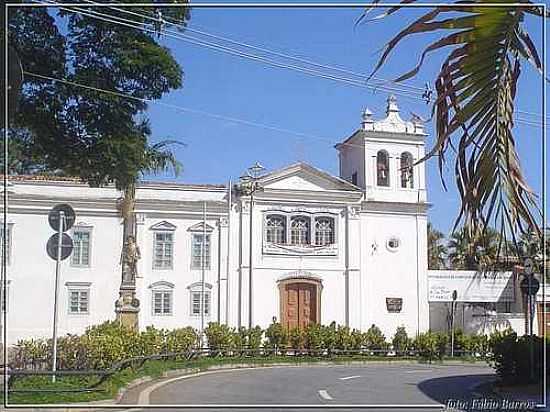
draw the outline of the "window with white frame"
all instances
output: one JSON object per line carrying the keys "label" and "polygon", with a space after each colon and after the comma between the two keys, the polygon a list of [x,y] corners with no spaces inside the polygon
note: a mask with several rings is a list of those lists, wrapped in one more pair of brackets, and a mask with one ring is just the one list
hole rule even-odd
{"label": "window with white frame", "polygon": [[296,216],[291,218],[291,227],[290,232],[291,238],[290,240],[292,245],[306,245],[310,243],[310,218],[303,216]]}
{"label": "window with white frame", "polygon": [[315,244],[318,246],[325,246],[329,245],[334,244],[335,240],[334,231],[334,219],[329,217],[319,217],[315,219]]}
{"label": "window with white frame", "polygon": [[173,233],[169,232],[154,232],[154,256],[153,265],[154,269],[172,269],[173,265]]}
{"label": "window with white frame", "polygon": [[69,288],[68,293],[69,300],[68,303],[69,314],[89,314],[90,292],[90,288],[75,289],[77,288]]}
{"label": "window with white frame", "polygon": [[266,218],[266,241],[270,243],[282,244],[286,244],[286,217],[279,215],[268,215]]}
{"label": "window with white frame", "polygon": [[211,291],[212,285],[205,283],[204,288],[200,282],[197,282],[189,287],[190,293],[190,314],[193,316],[201,316],[203,313],[207,318],[211,313]]}
{"label": "window with white frame", "polygon": [[90,265],[91,234],[91,228],[76,227],[73,232],[73,250],[71,258],[71,265],[79,267],[89,267]]}
{"label": "window with white frame", "polygon": [[210,269],[210,234],[206,234],[206,239],[203,245],[203,239],[204,235],[201,233],[192,233],[191,269],[201,269],[203,264],[203,249],[204,251],[204,269]]}
{"label": "window with white frame", "polygon": [[2,258],[1,262],[3,262],[4,242],[6,246],[6,263],[10,265],[11,255],[12,233],[12,228],[13,224],[8,223],[6,226],[6,232],[4,231],[4,227],[3,222],[0,222],[0,257]]}
{"label": "window with white frame", "polygon": [[173,311],[173,290],[152,290],[152,303],[153,315],[162,316],[172,315]]}

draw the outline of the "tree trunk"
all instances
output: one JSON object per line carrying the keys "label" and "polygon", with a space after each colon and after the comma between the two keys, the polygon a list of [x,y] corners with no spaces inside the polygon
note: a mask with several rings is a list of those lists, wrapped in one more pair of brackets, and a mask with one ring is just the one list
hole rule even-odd
{"label": "tree trunk", "polygon": [[129,236],[135,236],[135,215],[134,211],[135,207],[135,184],[129,184],[124,190],[124,195],[123,199],[121,203],[121,215],[123,219],[123,245],[125,244]]}

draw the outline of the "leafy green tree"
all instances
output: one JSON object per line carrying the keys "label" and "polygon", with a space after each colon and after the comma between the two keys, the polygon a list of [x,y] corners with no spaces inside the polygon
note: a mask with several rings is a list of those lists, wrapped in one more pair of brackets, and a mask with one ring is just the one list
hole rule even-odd
{"label": "leafy green tree", "polygon": [[[140,27],[146,27],[149,21],[144,17],[130,15],[108,8],[71,8],[11,8],[9,18],[9,45],[15,49],[20,59],[24,73],[22,91],[18,103],[18,111],[12,118],[9,131],[10,173],[34,173],[41,172],[77,176],[94,187],[112,183],[125,194],[121,209],[124,220],[124,237],[132,234],[135,184],[145,174],[173,170],[176,176],[182,167],[169,147],[174,141],[151,143],[152,135],[146,113],[147,101],[161,98],[166,92],[182,87],[182,70],[168,49],[160,44],[158,36],[142,30],[98,19],[82,13],[101,12],[132,19]],[[184,27],[189,18],[189,7],[163,9],[164,16],[177,21]],[[156,10],[152,8],[131,9],[134,13],[146,15]],[[173,0],[172,3],[186,3],[181,0]]]}
{"label": "leafy green tree", "polygon": [[[462,204],[455,223],[455,229],[461,223],[473,233],[483,232],[488,225],[496,226],[504,238],[531,231],[540,232],[540,209],[534,192],[528,185],[521,169],[513,135],[514,107],[522,65],[527,61],[541,73],[542,64],[535,46],[525,28],[525,16],[530,15],[542,17],[544,9],[527,0],[521,6],[483,7],[487,0],[473,0],[474,7],[463,6],[461,0],[457,0],[451,5],[436,6],[403,28],[386,46],[372,74],[378,71],[401,41],[417,34],[425,34],[431,43],[424,49],[417,65],[394,80],[398,82],[414,77],[419,71],[428,55],[433,52],[444,51],[441,68],[435,80],[435,96],[431,113],[436,117],[436,143],[426,158],[437,156],[441,175],[449,149],[456,151],[455,162],[456,183]],[[371,20],[376,20],[401,12],[404,6],[397,5]],[[369,9],[359,18],[358,22],[368,21]],[[416,0],[406,0],[401,3],[412,3]],[[502,2],[513,4],[512,0]],[[442,33],[440,37],[433,36]]]}
{"label": "leafy green tree", "polygon": [[448,251],[446,246],[443,242],[444,238],[445,238],[443,233],[434,228],[432,224],[428,222],[427,232],[428,254],[428,268],[434,270],[441,269],[445,268],[446,258]]}

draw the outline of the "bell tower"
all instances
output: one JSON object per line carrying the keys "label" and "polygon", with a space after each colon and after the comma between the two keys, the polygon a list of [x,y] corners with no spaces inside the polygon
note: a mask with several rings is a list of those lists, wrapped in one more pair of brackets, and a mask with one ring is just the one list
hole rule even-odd
{"label": "bell tower", "polygon": [[410,121],[406,121],[401,118],[399,109],[395,96],[391,95],[387,98],[386,117],[376,121],[368,108],[363,111],[361,118],[361,126],[349,137],[335,146],[339,153],[340,177],[362,188],[365,193],[365,200],[370,201],[409,203],[423,203],[427,202],[425,183],[425,170],[424,163],[414,165],[418,160],[423,158],[425,154],[425,140],[426,134],[422,123],[417,116],[413,116]]}

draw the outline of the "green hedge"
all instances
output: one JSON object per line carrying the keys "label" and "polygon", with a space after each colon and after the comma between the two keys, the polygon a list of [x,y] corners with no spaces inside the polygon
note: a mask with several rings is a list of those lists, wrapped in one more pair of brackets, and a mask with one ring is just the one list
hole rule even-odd
{"label": "green hedge", "polygon": [[[296,354],[317,356],[322,355],[349,354],[409,356],[414,355],[430,361],[442,358],[450,352],[450,336],[446,333],[425,332],[411,339],[402,325],[389,341],[377,326],[373,325],[365,332],[332,323],[328,325],[311,325],[305,328],[287,330],[279,323],[273,323],[265,330],[257,326],[253,328],[234,328],[212,321],[204,331],[212,356],[249,355],[271,354],[275,355]],[[107,322],[88,328],[83,335],[68,335],[58,339],[58,370],[88,369],[108,369],[119,361],[133,357],[171,353],[182,353],[199,346],[198,334],[193,328],[188,327],[169,331],[152,327],[140,332],[122,327],[116,322]],[[516,353],[509,332],[493,334],[489,337],[478,335],[467,336],[461,330],[455,330],[455,355],[466,355],[483,356],[497,347],[491,360],[503,376],[507,376],[509,370],[522,370],[522,359],[512,361],[515,366],[508,366],[508,359]],[[12,367],[20,369],[45,369],[51,367],[51,339],[19,341],[11,351],[10,363]],[[516,337],[516,345],[523,345],[522,341]]]}
{"label": "green hedge", "polygon": [[[167,353],[180,353],[196,347],[198,336],[194,329],[189,327],[169,331],[148,326],[145,331],[139,332],[120,326],[117,322],[106,322],[87,329],[83,335],[69,335],[58,338],[58,347],[57,354],[58,362],[57,366],[59,370],[90,369],[108,369],[116,362],[133,357]],[[32,339],[19,341],[11,351],[10,367],[18,369],[40,369],[51,368],[51,357],[52,339]]]}

